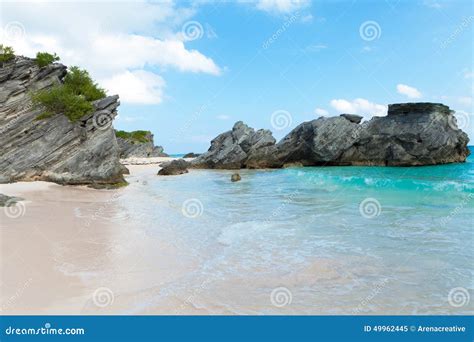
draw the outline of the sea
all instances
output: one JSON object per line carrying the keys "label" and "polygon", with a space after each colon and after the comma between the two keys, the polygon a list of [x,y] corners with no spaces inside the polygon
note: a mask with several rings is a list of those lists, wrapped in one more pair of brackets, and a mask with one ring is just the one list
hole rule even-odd
{"label": "sea", "polygon": [[186,175],[159,177],[155,174],[134,176],[129,179],[131,190],[124,193],[120,200],[128,215],[148,236],[168,241],[179,253],[173,258],[177,263],[187,264],[190,270],[181,277],[160,285],[160,291],[146,304],[149,311],[169,303],[170,296],[186,304],[175,313],[230,314],[362,314],[473,314],[473,296],[474,160],[471,154],[466,163],[419,167],[311,167],[268,170],[240,170],[241,182],[230,182],[233,171],[219,170],[192,170]]}

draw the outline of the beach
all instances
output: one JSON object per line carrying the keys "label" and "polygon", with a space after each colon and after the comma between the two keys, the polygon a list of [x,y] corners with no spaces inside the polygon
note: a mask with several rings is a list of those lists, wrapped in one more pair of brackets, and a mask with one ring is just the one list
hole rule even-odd
{"label": "beach", "polygon": [[[45,182],[23,182],[0,185],[0,191],[27,199],[18,206],[20,212],[11,213],[20,217],[7,217],[4,210],[0,211],[1,239],[1,267],[2,271],[1,298],[2,314],[71,314],[126,313],[129,307],[128,302],[140,297],[145,289],[150,291],[186,272],[186,267],[176,259],[176,252],[171,243],[146,236],[125,215],[117,202],[127,188],[115,190],[97,190],[85,187],[63,186]],[[157,163],[173,158],[155,158],[153,163],[145,165],[129,165],[132,174],[145,174],[152,177],[158,170]],[[164,313],[174,307],[160,308]]]}
{"label": "beach", "polygon": [[[472,310],[470,304],[457,307],[450,304],[448,295],[453,288],[469,288],[470,229],[472,182],[455,180],[473,164],[414,169],[390,168],[296,168],[281,170],[241,170],[242,182],[230,183],[231,171],[193,170],[182,176],[156,176],[162,158],[124,162],[129,170],[128,186],[114,190],[101,190],[39,182],[4,184],[0,186],[0,193],[23,198],[14,213],[0,210],[1,238],[1,304],[2,314],[257,314],[464,314]],[[359,206],[364,198],[377,198],[380,207],[363,215]],[[450,194],[452,205],[445,204],[446,193]],[[456,215],[448,216],[457,208]]]}

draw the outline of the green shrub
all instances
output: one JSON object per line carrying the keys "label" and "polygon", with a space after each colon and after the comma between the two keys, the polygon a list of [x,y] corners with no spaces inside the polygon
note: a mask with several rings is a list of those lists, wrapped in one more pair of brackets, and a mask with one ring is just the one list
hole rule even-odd
{"label": "green shrub", "polygon": [[139,130],[130,132],[122,131],[124,130],[119,130],[115,132],[117,137],[133,141],[134,142],[145,143],[151,141],[146,136],[152,133],[149,131]]}
{"label": "green shrub", "polygon": [[11,60],[15,57],[13,48],[8,46],[4,46],[3,44],[0,44],[0,63],[2,64]]}
{"label": "green shrub", "polygon": [[71,93],[67,88],[62,85],[58,85],[46,90],[41,90],[32,95],[33,104],[42,105],[46,110],[36,119],[44,119],[61,113],[68,117],[70,121],[75,122],[85,115],[91,113],[94,109],[92,104],[83,97]]}
{"label": "green shrub", "polygon": [[87,101],[92,101],[100,99],[105,97],[106,95],[105,91],[101,88],[91,78],[89,74],[86,70],[82,70],[76,66],[72,66],[69,70],[64,80],[64,86],[68,88],[73,94],[77,95],[84,96]]}
{"label": "green shrub", "polygon": [[57,54],[55,52],[53,56],[52,54],[45,52],[38,52],[36,56],[36,61],[37,65],[41,68],[60,60],[59,56],[55,55]]}
{"label": "green shrub", "polygon": [[78,67],[71,67],[66,75],[62,84],[53,87],[49,89],[38,91],[32,94],[32,99],[34,104],[43,106],[46,110],[35,119],[39,120],[44,119],[52,116],[56,114],[63,114],[68,117],[70,121],[74,122],[78,120],[82,117],[92,112],[94,108],[91,102],[102,98],[106,96],[105,91],[101,88],[92,80],[87,71],[79,69]]}

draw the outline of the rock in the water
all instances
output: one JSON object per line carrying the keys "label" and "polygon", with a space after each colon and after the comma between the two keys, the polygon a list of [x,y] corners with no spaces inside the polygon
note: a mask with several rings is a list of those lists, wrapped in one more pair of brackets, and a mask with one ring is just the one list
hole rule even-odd
{"label": "rock in the water", "polygon": [[25,200],[22,198],[9,196],[2,194],[0,194],[0,207],[3,207],[12,205],[20,201]]}
{"label": "rock in the water", "polygon": [[238,121],[231,131],[225,132],[212,140],[210,150],[191,162],[192,167],[201,168],[229,169],[250,168],[275,168],[293,165],[313,166],[318,165],[351,165],[408,166],[431,165],[465,161],[470,152],[467,147],[468,135],[458,128],[452,111],[445,105],[433,103],[405,103],[389,105],[387,116],[373,118],[361,124],[362,116],[347,114],[335,117],[321,117],[315,120],[300,124],[277,144],[270,131],[264,130],[257,131]]}
{"label": "rock in the water", "polygon": [[363,117],[358,115],[352,114],[343,114],[339,115],[354,123],[359,124],[361,122]]}
{"label": "rock in the water", "polygon": [[232,182],[236,182],[241,180],[241,176],[237,173],[233,173],[235,174],[232,174],[231,179]]}
{"label": "rock in the water", "polygon": [[48,88],[61,82],[66,73],[66,66],[55,63],[40,69],[32,58],[16,57],[13,61],[4,64],[0,71],[0,150],[0,182],[11,182],[23,180],[39,180],[50,181],[62,184],[80,184],[99,185],[123,183],[122,166],[119,161],[119,150],[111,124],[119,105],[118,96],[110,96],[94,102],[95,112],[85,116],[75,122],[70,122],[66,115],[57,115],[37,121],[37,117],[43,110],[32,106],[30,92]]}
{"label": "rock in the water", "polygon": [[458,162],[464,162],[469,154],[467,144],[469,140],[467,134],[458,128],[452,111],[445,105],[433,103],[405,103],[389,105],[388,110],[388,115],[383,117],[375,117],[363,125],[356,143],[346,150],[337,161],[341,164],[362,165],[413,166],[431,165]]}
{"label": "rock in the water", "polygon": [[185,158],[195,158],[200,156],[202,154],[198,154],[196,153],[191,152],[186,154],[182,157]]}
{"label": "rock in the water", "polygon": [[269,167],[270,161],[269,148],[275,145],[275,140],[269,130],[260,130],[256,131],[240,121],[233,126],[232,130],[224,133],[220,135],[211,141],[211,146],[207,152],[194,159],[191,163],[193,167],[198,168],[233,169],[238,169],[248,167]]}
{"label": "rock in the water", "polygon": [[135,158],[158,157],[168,157],[168,154],[164,153],[163,147],[154,145],[154,141],[153,134],[149,131],[138,131],[130,132],[120,131],[116,131],[117,142],[119,146],[120,150],[120,158]]}
{"label": "rock in the water", "polygon": [[339,157],[350,147],[356,142],[362,128],[361,126],[346,119],[346,118],[338,116],[339,117],[321,117],[315,120],[301,124],[294,129],[277,144],[277,157],[280,162],[284,164],[289,164],[300,163],[305,166],[318,165],[336,165]]}
{"label": "rock in the water", "polygon": [[162,169],[159,170],[158,175],[178,175],[186,173],[188,173],[188,169],[190,166],[189,162],[186,161],[182,159],[179,159],[168,162],[162,164]]}

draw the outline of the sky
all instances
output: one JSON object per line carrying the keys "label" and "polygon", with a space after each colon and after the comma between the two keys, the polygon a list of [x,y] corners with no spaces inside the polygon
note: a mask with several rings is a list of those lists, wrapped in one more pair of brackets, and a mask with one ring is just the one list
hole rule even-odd
{"label": "sky", "polygon": [[121,105],[113,127],[124,130],[151,130],[155,136],[155,144],[163,146],[167,153],[205,152],[214,137],[230,128],[240,119],[252,127],[270,129],[278,140],[299,124],[319,117],[351,113],[363,115],[365,119],[386,114],[388,104],[403,102],[442,102],[455,111],[459,126],[474,140],[473,94],[473,36],[474,14],[472,1],[362,1],[255,0],[226,2],[202,1],[157,1],[29,2],[7,1],[0,4],[0,35],[2,43],[14,47],[17,54],[34,57],[37,51],[56,52],[65,65],[77,65],[88,70],[96,81],[111,94],[120,94]]}

